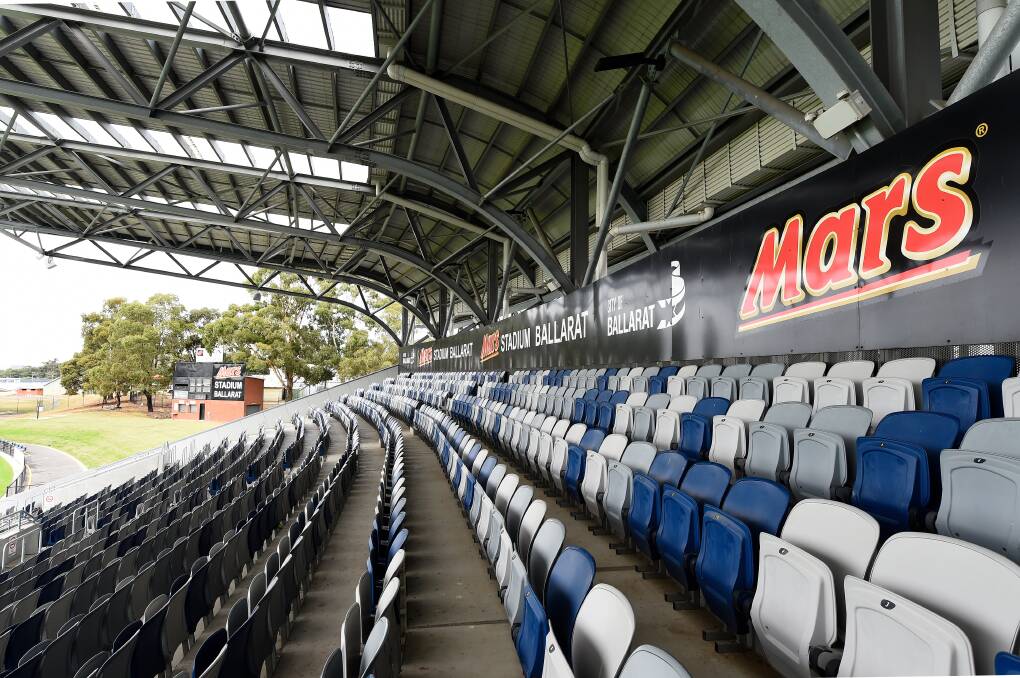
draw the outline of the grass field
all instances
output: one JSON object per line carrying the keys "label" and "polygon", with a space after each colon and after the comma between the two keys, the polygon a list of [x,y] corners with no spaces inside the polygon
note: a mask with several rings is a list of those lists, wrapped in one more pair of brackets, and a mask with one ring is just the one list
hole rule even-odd
{"label": "grass field", "polygon": [[0,439],[44,445],[63,451],[75,457],[88,467],[92,468],[124,458],[136,452],[151,448],[213,427],[218,422],[196,421],[180,421],[148,418],[143,412],[87,411],[38,418],[18,417],[0,419]]}
{"label": "grass field", "polygon": [[4,495],[8,486],[9,486],[13,479],[13,470],[7,462],[0,458],[0,496]]}

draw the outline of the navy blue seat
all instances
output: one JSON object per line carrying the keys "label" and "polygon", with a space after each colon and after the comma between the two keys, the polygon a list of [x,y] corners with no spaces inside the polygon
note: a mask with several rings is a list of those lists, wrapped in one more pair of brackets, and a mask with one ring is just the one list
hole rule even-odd
{"label": "navy blue seat", "polygon": [[678,487],[690,463],[686,456],[670,451],[657,454],[649,468],[648,475],[657,481],[660,485]]}
{"label": "navy blue seat", "polygon": [[647,475],[640,473],[634,473],[633,480],[630,512],[627,517],[629,530],[636,549],[650,559],[654,560],[658,558],[658,552],[655,546],[655,534],[658,528],[661,504],[659,483]]}
{"label": "navy blue seat", "polygon": [[594,400],[585,400],[583,417],[582,421],[589,429],[594,427],[598,413],[598,409],[601,404],[607,403],[611,397],[612,392],[608,391],[600,391]]}
{"label": "navy blue seat", "polygon": [[482,450],[481,444],[476,442],[464,457],[464,462],[467,467],[471,468],[477,456]]}
{"label": "navy blue seat", "polygon": [[700,547],[701,507],[693,498],[676,488],[667,486],[662,489],[661,518],[656,537],[656,545],[668,575],[689,591],[697,588],[694,576],[694,564]]}
{"label": "navy blue seat", "polygon": [[618,372],[618,368],[608,368],[604,373],[596,378],[596,385],[599,390],[604,390],[608,388],[608,381],[610,377],[615,376]]}
{"label": "navy blue seat", "polygon": [[192,674],[192,678],[199,678],[211,666],[212,666],[222,651],[226,648],[228,641],[228,635],[226,629],[219,629],[211,635],[204,641],[196,655],[194,662]]}
{"label": "navy blue seat", "polygon": [[404,528],[399,531],[394,539],[390,542],[387,554],[386,564],[389,563],[400,549],[404,548],[409,535],[407,528]]}
{"label": "navy blue seat", "polygon": [[856,449],[856,476],[853,488],[852,503],[874,516],[885,534],[923,527],[924,511],[938,503],[940,482],[939,457],[941,450],[956,447],[960,431],[957,418],[951,415],[934,412],[896,412],[885,416],[876,428],[874,435],[858,438]]}
{"label": "navy blue seat", "polygon": [[670,366],[662,367],[656,375],[649,378],[648,383],[649,395],[653,395],[666,392],[668,383],[668,378],[677,374],[679,366]]}
{"label": "navy blue seat", "polygon": [[549,574],[546,586],[545,605],[550,625],[568,661],[572,658],[570,650],[575,619],[583,601],[594,583],[596,568],[595,560],[587,550],[574,546],[569,546],[559,554]]}
{"label": "navy blue seat", "polygon": [[463,499],[462,504],[465,510],[470,510],[473,501],[475,482],[467,482]]}
{"label": "navy blue seat", "polygon": [[937,376],[928,378],[922,381],[923,410],[946,413],[958,417],[962,431],[966,431],[975,421],[992,417],[1002,417],[1001,383],[1015,373],[1015,360],[1009,356],[998,355],[957,358],[944,364]]}
{"label": "navy blue seat", "polygon": [[713,416],[726,414],[731,402],[725,398],[711,397],[699,400],[692,412],[682,414],[680,420],[680,437],[678,447],[679,451],[693,461],[697,461],[703,457],[711,447]]}
{"label": "navy blue seat", "polygon": [[[570,498],[576,503],[580,504],[584,501],[580,494],[580,486],[583,479],[586,462],[587,450],[577,445],[568,445],[566,462],[563,472],[563,483],[566,494]],[[596,430],[592,429],[589,433]]]}
{"label": "navy blue seat", "polygon": [[548,625],[546,613],[541,603],[530,586],[525,585],[524,606],[521,624],[515,640],[515,646],[522,667],[524,678],[542,678],[544,663],[545,642]]}
{"label": "navy blue seat", "polygon": [[610,403],[599,403],[597,407],[597,412],[594,424],[595,428],[607,432],[613,427],[615,406]]}
{"label": "navy blue seat", "polygon": [[1020,656],[1003,651],[1001,651],[995,655],[995,667],[996,675],[1020,675]]}
{"label": "navy blue seat", "polygon": [[721,621],[729,633],[744,634],[748,633],[748,619],[755,588],[758,535],[762,532],[778,534],[790,504],[790,494],[788,489],[772,481],[759,478],[745,478],[736,482],[727,495],[722,509],[705,506],[702,524],[700,549],[695,570],[708,609]]}
{"label": "navy blue seat", "polygon": [[477,480],[482,486],[486,485],[489,477],[495,467],[498,463],[497,457],[493,455],[489,455],[482,464],[479,470]]}
{"label": "navy blue seat", "polygon": [[696,501],[700,505],[722,506],[723,499],[729,487],[731,476],[730,469],[720,464],[713,462],[699,462],[690,466],[680,485],[681,490]]}
{"label": "navy blue seat", "polygon": [[578,446],[587,451],[597,451],[601,445],[606,435],[604,431],[594,428],[589,428],[583,435]]}

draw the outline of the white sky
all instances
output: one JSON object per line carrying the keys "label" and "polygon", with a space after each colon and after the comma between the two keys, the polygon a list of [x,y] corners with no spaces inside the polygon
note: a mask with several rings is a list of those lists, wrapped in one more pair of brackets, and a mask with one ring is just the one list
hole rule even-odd
{"label": "white sky", "polygon": [[50,358],[69,359],[81,347],[80,318],[82,313],[99,310],[107,298],[118,296],[141,301],[158,292],[175,293],[186,306],[225,309],[232,303],[245,303],[250,300],[249,293],[242,289],[64,260],[56,260],[56,268],[48,270],[44,260],[37,259],[36,253],[4,237],[0,243],[0,368],[21,365],[38,364]]}

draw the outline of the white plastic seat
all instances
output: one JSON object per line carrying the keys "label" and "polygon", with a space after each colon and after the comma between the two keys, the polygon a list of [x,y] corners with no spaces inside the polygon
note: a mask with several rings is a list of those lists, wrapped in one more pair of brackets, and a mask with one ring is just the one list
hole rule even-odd
{"label": "white plastic seat", "polygon": [[721,397],[731,401],[736,400],[738,392],[738,384],[740,380],[750,375],[752,368],[751,364],[743,363],[727,366],[722,371],[720,375],[711,379],[710,384],[710,395],[713,397]]}
{"label": "white plastic seat", "polygon": [[624,453],[621,461],[630,468],[634,472],[647,473],[657,453],[655,446],[648,442],[640,441],[636,441],[629,444]]}
{"label": "white plastic seat", "polygon": [[600,502],[605,491],[608,474],[608,459],[598,452],[586,452],[584,475],[580,487],[580,492],[589,513],[601,523],[603,519],[603,510]]}
{"label": "white plastic seat", "polygon": [[629,443],[628,439],[623,434],[611,434],[606,436],[599,448],[598,452],[608,460],[613,461],[620,461],[626,448]]}
{"label": "white plastic seat", "polygon": [[1020,415],[1020,377],[1013,377],[1004,380],[1002,384],[1002,395],[1004,414],[1005,417],[1015,417]]}
{"label": "white plastic seat", "polygon": [[742,378],[739,382],[738,399],[755,399],[765,401],[767,406],[771,401],[772,383],[774,378],[782,375],[786,366],[781,363],[764,363],[753,367],[749,376]]}
{"label": "white plastic seat", "polygon": [[563,436],[567,443],[571,445],[578,445],[587,430],[587,426],[582,423],[578,423],[571,426]]}
{"label": "white plastic seat", "polygon": [[634,441],[650,441],[654,432],[655,422],[655,411],[646,407],[641,406],[634,409],[631,418],[631,425],[629,435],[630,439]]}
{"label": "white plastic seat", "polygon": [[564,438],[571,425],[570,421],[567,419],[561,419],[555,422],[550,432],[554,438]]}
{"label": "white plastic seat", "polygon": [[661,393],[649,396],[644,405],[647,408],[654,410],[666,409],[672,399],[667,394]]}
{"label": "white plastic seat", "polygon": [[1016,648],[1020,633],[1020,565],[999,554],[965,541],[934,534],[906,532],[892,535],[880,549],[871,570],[869,581],[923,606],[960,627],[973,646],[975,668],[979,674],[994,674],[994,655],[1003,648]]}
{"label": "white plastic seat", "polygon": [[773,403],[795,402],[812,403],[811,386],[815,379],[824,375],[826,367],[824,362],[809,361],[797,363],[790,365],[782,376],[776,377],[773,381]]}
{"label": "white plastic seat", "polygon": [[811,416],[811,407],[803,403],[781,403],[772,406],[766,413],[762,421],[748,426],[748,445],[744,468],[745,475],[765,478],[784,482],[791,466],[791,451],[793,431],[807,426]]}
{"label": "white plastic seat", "polygon": [[921,382],[926,378],[931,377],[935,370],[936,362],[933,358],[918,357],[894,360],[885,363],[880,367],[876,376],[865,380],[863,384],[863,405],[873,411],[873,425],[877,425],[885,415],[893,412],[915,410],[917,404],[921,402]]}
{"label": "white plastic seat", "polygon": [[708,454],[709,460],[726,466],[736,473],[738,466],[742,467],[747,447],[747,425],[759,421],[764,411],[765,403],[759,400],[737,400],[732,403],[726,415],[714,415],[713,420],[712,442]]}
{"label": "white plastic seat", "polygon": [[844,503],[818,499],[806,499],[793,506],[779,537],[763,533],[760,537],[758,582],[751,610],[751,620],[765,656],[771,665],[784,676],[811,676],[810,651],[813,646],[831,647],[840,635],[839,630],[843,623],[843,583],[846,576],[864,577],[876,549],[880,534],[878,522],[862,510]]}
{"label": "white plastic seat", "polygon": [[625,402],[625,404],[631,407],[644,406],[649,396],[649,394],[645,392],[631,392]]}
{"label": "white plastic seat", "polygon": [[621,462],[609,462],[607,474],[607,487],[603,503],[607,522],[612,533],[622,541],[626,540],[627,513],[629,512],[632,487],[633,472],[627,465]]}
{"label": "white plastic seat", "polygon": [[698,401],[698,397],[688,394],[677,396],[671,399],[668,408],[670,410],[681,414],[689,412],[692,412]]}
{"label": "white plastic seat", "polygon": [[547,505],[545,501],[541,499],[537,499],[531,503],[524,515],[518,534],[517,551],[523,563],[527,563],[529,557],[532,542],[539,529],[545,520],[547,511]]}
{"label": "white plastic seat", "polygon": [[814,407],[815,411],[824,407],[834,405],[856,405],[862,400],[861,393],[862,385],[864,380],[871,377],[874,371],[874,362],[869,360],[842,361],[833,365],[825,376],[814,379]]}
{"label": "white plastic seat", "polygon": [[668,653],[660,648],[648,644],[640,646],[633,651],[627,659],[617,678],[691,678],[686,669],[673,657]]}
{"label": "white plastic seat", "polygon": [[612,433],[625,435],[629,434],[633,412],[632,407],[626,404],[616,404],[614,407],[614,417]]}
{"label": "white plastic seat", "polygon": [[963,630],[948,620],[905,597],[855,577],[848,577],[845,583],[847,616],[846,641],[838,672],[838,676],[953,676],[974,674],[974,659],[972,646]]}
{"label": "white plastic seat", "polygon": [[587,594],[577,613],[571,642],[572,671],[575,678],[616,678],[631,646],[636,626],[633,608],[623,593],[608,584],[595,584]]}
{"label": "white plastic seat", "polygon": [[554,439],[548,468],[548,480],[559,492],[563,492],[563,477],[562,473],[565,468],[567,460],[568,444],[564,439]]}
{"label": "white plastic seat", "polygon": [[686,393],[686,382],[684,377],[677,375],[667,377],[666,393],[672,397],[682,395]]}
{"label": "white plastic seat", "polygon": [[513,473],[504,476],[497,488],[494,503],[498,511],[505,516],[507,508],[520,483],[520,479],[518,475]]}

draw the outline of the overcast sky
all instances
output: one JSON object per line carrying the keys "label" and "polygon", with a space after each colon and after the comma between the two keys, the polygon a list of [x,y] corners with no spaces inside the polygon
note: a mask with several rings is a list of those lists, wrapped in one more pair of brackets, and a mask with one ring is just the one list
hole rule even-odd
{"label": "overcast sky", "polygon": [[4,238],[0,246],[0,368],[21,365],[35,365],[53,357],[64,361],[81,347],[80,318],[82,313],[99,310],[107,298],[119,296],[142,302],[156,292],[174,293],[189,307],[207,306],[224,310],[232,303],[244,303],[249,300],[248,293],[242,289],[63,260],[56,260],[57,266],[49,271],[33,251]]}

